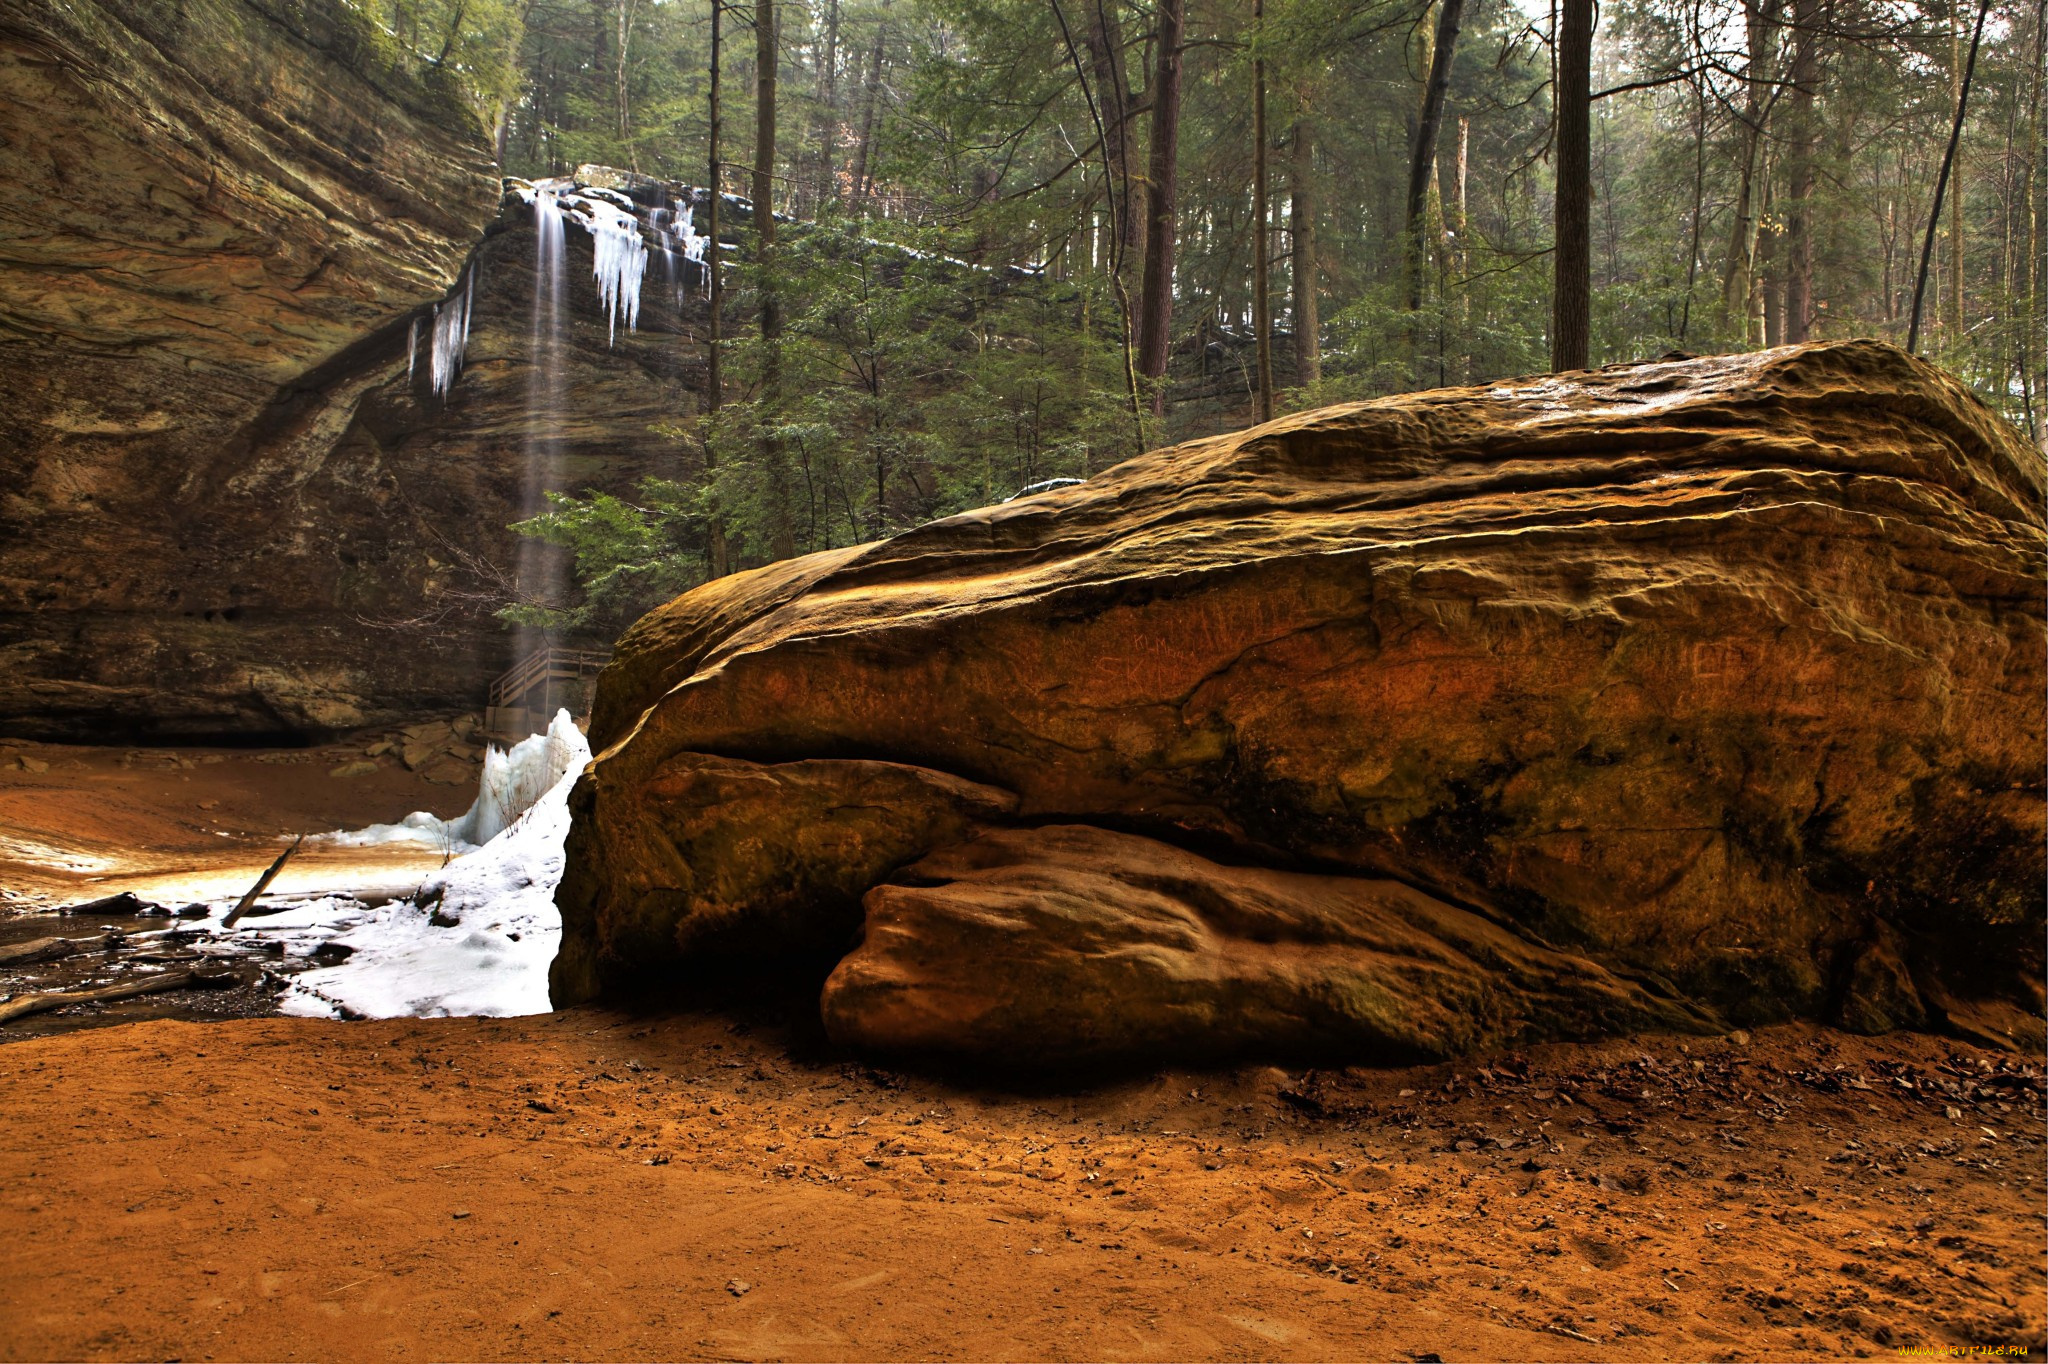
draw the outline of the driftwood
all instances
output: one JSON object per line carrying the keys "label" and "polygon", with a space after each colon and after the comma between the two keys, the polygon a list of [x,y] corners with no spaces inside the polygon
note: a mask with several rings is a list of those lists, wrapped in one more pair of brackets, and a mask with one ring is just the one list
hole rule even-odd
{"label": "driftwood", "polygon": [[0,1025],[21,1017],[78,1004],[118,1000],[150,994],[190,988],[202,988],[232,984],[236,978],[230,973],[204,974],[192,971],[178,971],[87,990],[26,994],[0,1004]]}
{"label": "driftwood", "polygon": [[223,921],[223,928],[232,928],[248,912],[303,841],[304,835],[300,834],[268,868]]}
{"label": "driftwood", "polygon": [[58,912],[65,915],[78,916],[92,915],[101,916],[145,917],[166,913],[160,905],[142,899],[131,892],[122,892],[117,894],[88,902],[63,907]]}
{"label": "driftwood", "polygon": [[0,945],[0,966],[13,966],[55,960],[82,952],[113,946],[119,935],[108,936],[79,938],[45,937],[18,943]]}

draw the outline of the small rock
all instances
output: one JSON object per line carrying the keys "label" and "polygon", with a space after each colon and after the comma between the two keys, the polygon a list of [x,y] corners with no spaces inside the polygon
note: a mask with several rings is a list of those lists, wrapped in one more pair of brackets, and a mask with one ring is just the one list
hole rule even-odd
{"label": "small rock", "polygon": [[330,770],[330,776],[336,778],[352,778],[374,773],[379,770],[377,762],[366,760],[355,760],[340,764]]}
{"label": "small rock", "polygon": [[735,1297],[741,1297],[752,1290],[753,1285],[746,1281],[738,1279],[730,1279],[726,1285],[726,1290]]}
{"label": "small rock", "polygon": [[476,781],[476,772],[472,765],[459,758],[445,756],[426,767],[421,773],[425,780],[439,784],[467,786]]}
{"label": "small rock", "polygon": [[49,764],[45,761],[24,755],[16,758],[19,769],[25,772],[35,774],[46,773],[49,769]]}
{"label": "small rock", "polygon": [[1745,1030],[1738,1029],[1728,1034],[1728,1041],[1737,1046],[1747,1046],[1751,1039],[1750,1034]]}
{"label": "small rock", "polygon": [[469,1218],[472,1214],[467,1210],[457,1210],[452,1213],[452,1218],[456,1220],[461,1220]]}

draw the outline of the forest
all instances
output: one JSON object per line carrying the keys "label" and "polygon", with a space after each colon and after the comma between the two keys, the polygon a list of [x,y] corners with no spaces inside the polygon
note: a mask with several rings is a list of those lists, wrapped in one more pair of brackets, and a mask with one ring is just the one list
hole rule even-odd
{"label": "forest", "polygon": [[590,596],[571,611],[515,605],[518,619],[611,631],[705,574],[882,536],[1054,477],[1082,477],[1145,449],[1324,404],[1683,352],[1718,353],[1857,336],[1912,343],[2039,442],[2048,441],[2048,201],[2043,194],[2043,8],[2038,0],[1624,0],[1527,8],[1500,0],[758,0],[374,0],[376,32],[457,85],[492,127],[506,174],[545,178],[596,163],[770,201],[786,226],[771,251],[749,238],[732,270],[717,400],[676,417],[677,477],[651,482],[636,501],[566,492],[524,530],[577,550]]}

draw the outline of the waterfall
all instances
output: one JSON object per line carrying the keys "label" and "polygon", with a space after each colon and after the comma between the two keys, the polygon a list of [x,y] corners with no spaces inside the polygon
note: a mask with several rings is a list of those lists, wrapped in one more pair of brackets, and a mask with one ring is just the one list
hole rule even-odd
{"label": "waterfall", "polygon": [[[520,515],[529,517],[546,509],[545,492],[559,484],[560,419],[564,403],[566,256],[564,211],[561,197],[555,189],[539,188],[520,192],[533,209],[536,240],[529,354],[530,358]],[[530,537],[520,537],[516,570],[521,594],[529,601],[551,602],[558,596],[560,561],[551,548]],[[544,632],[521,626],[514,640],[517,658],[546,643]]]}

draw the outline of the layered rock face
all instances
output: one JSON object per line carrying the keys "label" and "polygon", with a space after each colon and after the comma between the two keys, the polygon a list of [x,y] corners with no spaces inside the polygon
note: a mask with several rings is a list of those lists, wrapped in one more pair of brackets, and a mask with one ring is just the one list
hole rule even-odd
{"label": "layered rock face", "polygon": [[823,993],[830,1031],[863,1047],[1034,1062],[1292,1047],[1357,1057],[1437,1055],[1535,1037],[1820,1015],[1870,1029],[1939,1023],[1987,993],[2038,999],[2044,878],[2042,460],[1953,381],[1886,345],[1851,343],[1646,364],[1333,408],[1142,456],[1086,483],[706,585],[634,626],[599,684],[592,765],[576,791],[554,994],[563,1003],[752,953],[847,951]]}
{"label": "layered rock face", "polygon": [[[505,594],[486,577],[517,559],[507,524],[536,500],[529,416],[534,238],[516,199],[506,213],[484,129],[456,95],[421,84],[388,59],[348,6],[300,0],[83,0],[0,11],[0,471],[0,732],[63,740],[287,735],[402,720],[424,709],[476,705],[513,646],[488,607]],[[589,238],[571,230],[562,390],[579,395],[544,436],[555,486],[623,487],[672,458],[649,426],[696,407],[686,388],[697,348],[680,346],[651,271],[641,326],[611,350],[592,292]],[[408,335],[460,281],[473,251],[481,266],[466,370],[445,403],[430,391],[426,337],[408,376]]]}

